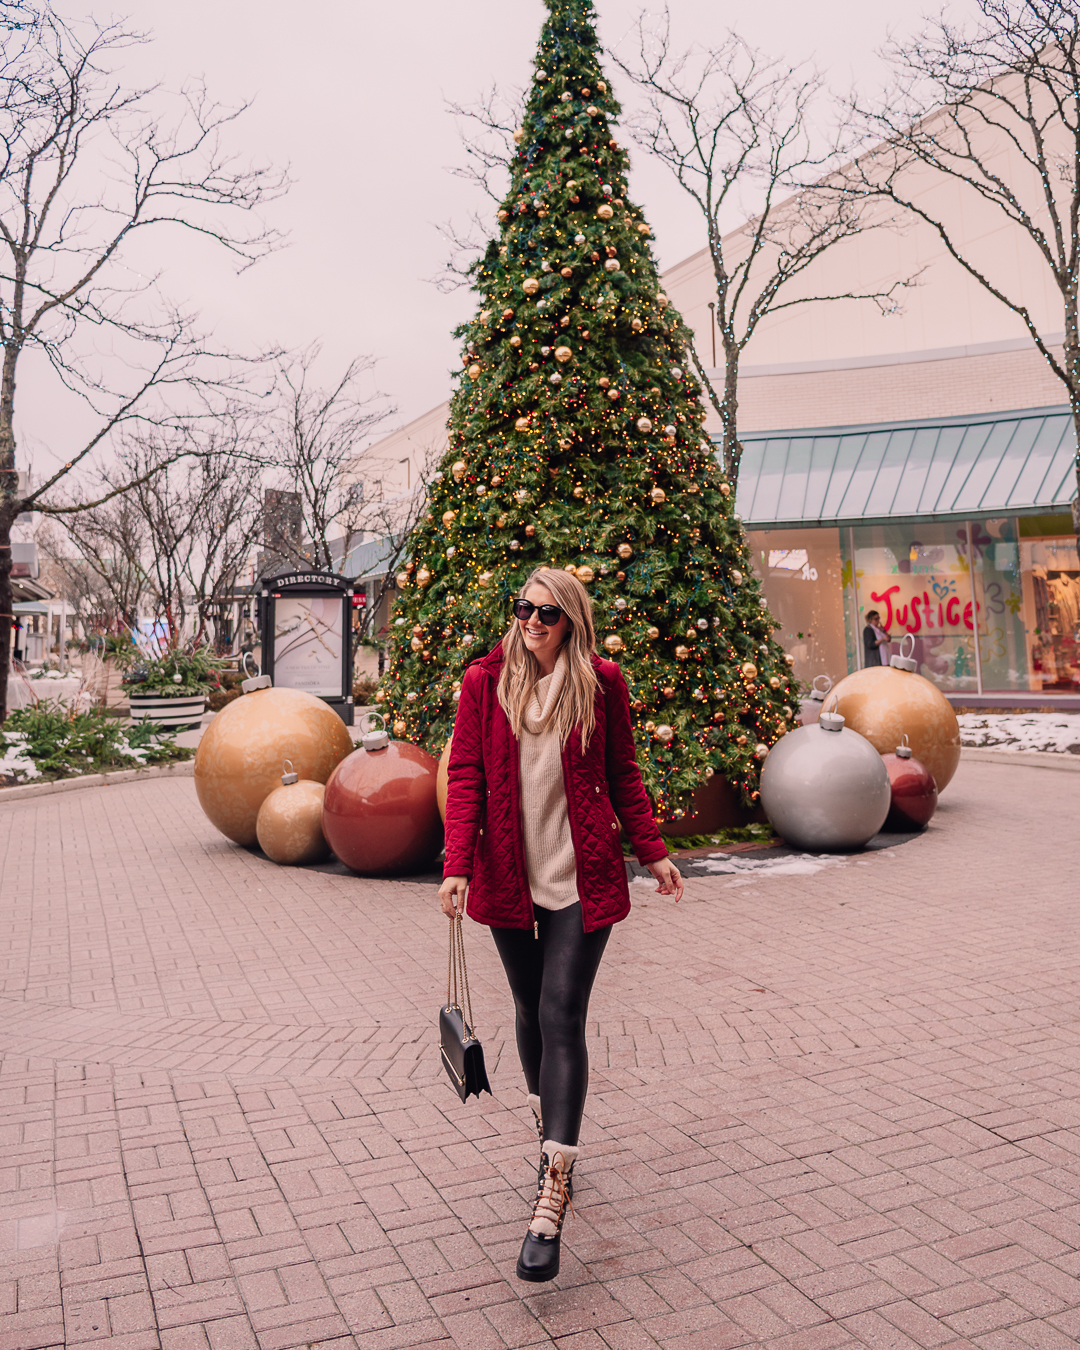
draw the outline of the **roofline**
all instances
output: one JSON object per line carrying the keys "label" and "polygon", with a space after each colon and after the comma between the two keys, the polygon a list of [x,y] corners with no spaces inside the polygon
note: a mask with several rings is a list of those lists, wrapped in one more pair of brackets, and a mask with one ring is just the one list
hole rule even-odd
{"label": "roofline", "polygon": [[[1030,417],[1072,415],[1068,404],[1003,411],[990,411],[972,414],[869,423],[747,432],[739,436],[742,443],[784,438],[808,439],[821,436],[856,435],[876,432],[956,426],[971,426],[1012,421]],[[715,440],[721,433],[713,433]]]}

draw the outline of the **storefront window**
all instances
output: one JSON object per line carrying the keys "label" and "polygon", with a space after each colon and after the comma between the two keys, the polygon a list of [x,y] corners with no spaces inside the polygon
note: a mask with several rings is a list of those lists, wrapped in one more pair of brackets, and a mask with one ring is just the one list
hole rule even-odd
{"label": "storefront window", "polygon": [[[1025,633],[1029,664],[1031,689],[1059,693],[1080,692],[1080,567],[1075,536],[1066,533],[1068,517],[1021,521],[1019,547]],[[1048,532],[1039,537],[1035,530]]]}
{"label": "storefront window", "polygon": [[748,541],[756,570],[772,615],[782,624],[775,636],[795,659],[794,674],[807,685],[819,674],[827,674],[837,682],[849,669],[845,648],[839,536],[835,527],[748,531]]}
{"label": "storefront window", "polygon": [[1030,689],[1028,646],[1025,629],[1017,521],[1013,518],[991,518],[969,523],[973,564],[974,588],[978,603],[982,691],[988,693]]}
{"label": "storefront window", "polygon": [[[966,523],[856,526],[841,530],[849,647],[857,633],[857,665],[888,664],[890,656],[898,653],[901,639],[911,633],[919,672],[943,689],[976,691],[978,687],[975,646],[975,602],[969,565]],[[886,644],[878,647],[875,627],[890,638]]]}

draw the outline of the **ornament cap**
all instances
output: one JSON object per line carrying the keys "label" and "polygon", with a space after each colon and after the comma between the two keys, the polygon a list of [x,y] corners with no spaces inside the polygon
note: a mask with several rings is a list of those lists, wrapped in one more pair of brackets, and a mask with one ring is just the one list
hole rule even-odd
{"label": "ornament cap", "polygon": [[291,785],[295,783],[299,780],[299,774],[293,770],[292,761],[286,758],[283,763],[282,785]]}
{"label": "ornament cap", "polygon": [[[811,691],[809,696],[811,700],[818,701],[823,701],[833,686],[831,679],[828,675],[822,674],[814,678]],[[819,688],[819,681],[823,681],[823,686]]]}
{"label": "ornament cap", "polygon": [[[386,730],[385,719],[378,713],[368,713],[363,716],[360,723],[362,734],[361,744],[364,750],[371,752],[379,751],[387,748],[389,741],[389,734]],[[374,726],[376,719],[380,726]]]}
{"label": "ornament cap", "polygon": [[824,730],[830,732],[838,732],[842,731],[845,725],[845,719],[842,715],[835,713],[822,713],[819,719],[818,725]]}
{"label": "ornament cap", "polygon": [[896,669],[909,672],[916,672],[918,664],[913,658],[912,654],[914,650],[915,642],[913,635],[909,633],[905,635],[900,644],[900,654],[892,656],[890,660],[890,666]]}
{"label": "ornament cap", "polygon": [[241,693],[245,694],[259,690],[272,687],[272,681],[270,676],[260,674],[258,666],[249,652],[245,652],[240,663],[240,673],[249,676],[241,682]]}
{"label": "ornament cap", "polygon": [[897,746],[895,752],[896,756],[901,759],[910,759],[913,755],[913,751],[908,741],[908,735],[904,733],[902,744]]}

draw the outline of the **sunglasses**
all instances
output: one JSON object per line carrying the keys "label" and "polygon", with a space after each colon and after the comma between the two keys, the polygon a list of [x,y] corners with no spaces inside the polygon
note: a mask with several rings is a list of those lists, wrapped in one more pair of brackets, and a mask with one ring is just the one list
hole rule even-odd
{"label": "sunglasses", "polygon": [[547,626],[554,626],[563,616],[564,612],[560,607],[550,604],[545,604],[537,606],[525,599],[519,598],[513,602],[512,611],[516,619],[527,621],[536,612],[541,624]]}

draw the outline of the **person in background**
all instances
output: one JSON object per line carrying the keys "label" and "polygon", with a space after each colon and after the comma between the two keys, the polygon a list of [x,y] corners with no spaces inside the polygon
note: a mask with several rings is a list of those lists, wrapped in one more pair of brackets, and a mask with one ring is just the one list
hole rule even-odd
{"label": "person in background", "polygon": [[864,665],[868,667],[880,665],[888,666],[890,657],[890,635],[881,625],[881,616],[877,610],[871,610],[866,613],[866,625],[863,631]]}

